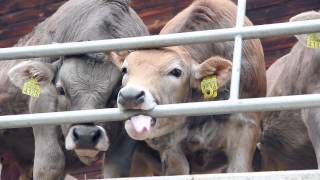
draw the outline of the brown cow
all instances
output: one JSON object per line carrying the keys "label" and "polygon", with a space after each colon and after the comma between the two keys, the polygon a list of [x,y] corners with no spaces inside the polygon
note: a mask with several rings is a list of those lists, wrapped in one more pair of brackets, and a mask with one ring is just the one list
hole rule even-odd
{"label": "brown cow", "polygon": [[[305,169],[312,169],[317,168],[317,163],[316,159],[318,159],[318,168],[320,161],[320,130],[318,119],[320,108],[310,108],[312,109],[293,110],[289,111],[271,112],[264,113],[263,118],[263,132],[261,138],[260,148],[262,157],[262,168],[265,170],[282,170]],[[307,48],[307,35],[296,35],[298,41],[294,46],[289,53],[278,60],[267,70],[267,96],[283,96],[319,93],[319,87],[320,49]],[[290,22],[314,19],[320,19],[320,13],[313,11],[300,14],[290,19]]]}
{"label": "brown cow", "polygon": [[[260,130],[260,120],[258,114],[252,113],[235,113],[235,114],[195,117],[154,118],[141,115],[133,117],[125,123],[125,128],[131,137],[138,140],[145,140],[149,146],[158,151],[161,157],[163,174],[170,175],[196,173],[205,173],[211,171],[215,165],[213,156],[223,151],[228,159],[227,172],[243,172],[252,170],[252,160]],[[233,42],[224,42],[220,43],[210,43],[155,49],[135,51],[128,56],[122,65],[123,81],[123,86],[118,95],[118,107],[124,110],[133,109],[150,110],[159,104],[167,104],[197,101],[203,101],[203,97],[200,91],[200,84],[201,80],[212,75],[216,75],[219,88],[217,100],[224,100],[229,98],[229,90],[232,62],[231,62],[234,44]],[[213,29],[230,28],[235,25],[236,13],[236,5],[228,0],[198,0],[176,16],[162,29],[161,34]],[[240,94],[242,98],[265,97],[266,87],[264,57],[260,41],[256,39],[244,41]],[[253,25],[247,17],[245,21],[246,26]]]}

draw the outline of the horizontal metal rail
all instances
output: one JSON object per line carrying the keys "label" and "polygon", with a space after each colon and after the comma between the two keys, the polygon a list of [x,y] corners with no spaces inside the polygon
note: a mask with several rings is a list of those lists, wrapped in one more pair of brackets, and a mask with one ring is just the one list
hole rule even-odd
{"label": "horizontal metal rail", "polygon": [[0,116],[0,129],[28,127],[40,125],[55,125],[73,123],[99,122],[116,121],[125,120],[134,115],[139,114],[145,114],[154,117],[163,117],[186,116],[197,116],[206,115],[225,114],[241,112],[277,111],[281,110],[285,110],[305,108],[320,107],[320,94],[313,94],[309,95],[285,96],[277,97],[257,98],[233,100],[200,102],[176,104],[158,105],[153,110],[148,112],[140,111],[123,112],[116,108],[76,111],[62,112],[33,114],[19,115]]}
{"label": "horizontal metal rail", "polygon": [[306,171],[282,171],[266,172],[262,172],[240,173],[218,174],[196,175],[172,176],[153,177],[129,178],[116,178],[116,180],[271,180],[319,180],[320,178],[320,171],[318,170],[308,170]]}
{"label": "horizontal metal rail", "polygon": [[151,36],[129,38],[106,40],[80,42],[66,43],[24,47],[4,48],[0,49],[0,60],[18,59],[38,57],[68,55],[86,53],[100,52],[114,50],[136,49],[179,45],[184,44],[189,44],[226,41],[233,41],[237,35],[241,35],[243,39],[258,38],[273,36],[287,35],[302,34],[320,31],[320,20],[311,20],[307,21],[274,24],[254,26],[249,26],[241,28],[234,28],[213,30],[193,32],[172,34]]}

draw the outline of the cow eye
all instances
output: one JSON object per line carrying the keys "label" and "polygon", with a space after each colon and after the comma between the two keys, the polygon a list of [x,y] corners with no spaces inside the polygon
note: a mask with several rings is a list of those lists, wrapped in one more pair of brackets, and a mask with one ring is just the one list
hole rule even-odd
{"label": "cow eye", "polygon": [[126,67],[123,67],[121,70],[121,71],[123,75],[127,74],[127,70],[128,71]]}
{"label": "cow eye", "polygon": [[64,88],[60,86],[61,87],[57,87],[57,90],[59,95],[63,95],[64,96],[66,94]]}
{"label": "cow eye", "polygon": [[172,72],[171,70],[169,74],[177,78],[181,77],[182,73],[182,71],[180,69],[176,68],[172,70]]}

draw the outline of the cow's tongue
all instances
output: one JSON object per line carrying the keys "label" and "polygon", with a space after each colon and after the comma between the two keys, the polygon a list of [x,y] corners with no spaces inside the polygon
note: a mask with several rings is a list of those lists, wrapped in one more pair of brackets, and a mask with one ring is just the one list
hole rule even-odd
{"label": "cow's tongue", "polygon": [[146,116],[140,115],[139,116],[135,116],[130,119],[132,123],[135,130],[139,133],[141,133],[143,131],[149,131],[151,127],[151,123],[152,119],[150,116]]}

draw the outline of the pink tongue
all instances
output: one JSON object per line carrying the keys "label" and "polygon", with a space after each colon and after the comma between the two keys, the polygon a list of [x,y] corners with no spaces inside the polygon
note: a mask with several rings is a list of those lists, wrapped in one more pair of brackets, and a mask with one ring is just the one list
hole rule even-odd
{"label": "pink tongue", "polygon": [[131,121],[135,130],[139,133],[141,133],[143,131],[149,131],[151,126],[151,122],[152,118],[148,116],[138,115],[140,116],[131,117]]}

